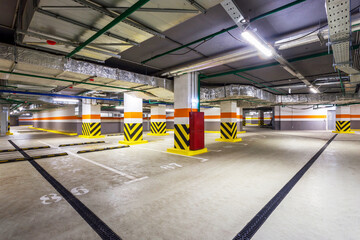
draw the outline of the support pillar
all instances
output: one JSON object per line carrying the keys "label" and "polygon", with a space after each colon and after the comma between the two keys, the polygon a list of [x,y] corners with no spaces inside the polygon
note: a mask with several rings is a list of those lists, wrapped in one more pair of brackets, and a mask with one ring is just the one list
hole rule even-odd
{"label": "support pillar", "polygon": [[8,130],[8,115],[6,110],[4,110],[4,107],[0,107],[0,134],[1,136],[5,136]]}
{"label": "support pillar", "polygon": [[101,138],[105,136],[101,134],[101,106],[96,103],[96,100],[86,99],[85,98],[82,102],[82,135],[79,135],[80,138]]}
{"label": "support pillar", "polygon": [[198,104],[198,73],[189,73],[175,78],[174,83],[174,110],[175,108],[174,117],[174,147],[167,150],[169,152],[184,155],[195,155],[207,152],[207,149],[205,148],[198,150],[190,150],[190,125],[189,112],[197,112]]}
{"label": "support pillar", "polygon": [[130,94],[125,93],[124,96],[124,141],[119,141],[119,143],[124,144],[131,145],[147,143],[149,141],[143,139],[143,102],[142,98],[139,98]]}
{"label": "support pillar", "polygon": [[243,140],[241,138],[237,138],[237,102],[235,101],[223,101],[225,102],[221,102],[220,106],[221,110],[221,117],[220,134],[220,138],[215,140],[217,141],[228,142],[239,142]]}
{"label": "support pillar", "polygon": [[262,127],[264,126],[264,111],[263,110],[259,110],[259,126]]}
{"label": "support pillar", "polygon": [[345,133],[346,134],[353,133],[355,132],[351,131],[351,115],[350,106],[337,106],[336,111],[336,131],[332,131],[335,133],[341,133],[341,134]]}
{"label": "support pillar", "polygon": [[148,133],[148,135],[155,136],[162,136],[169,135],[169,133],[166,133],[166,105],[159,105],[157,106],[151,106],[150,128],[151,132],[152,133]]}
{"label": "support pillar", "polygon": [[243,123],[244,119],[243,114],[243,108],[241,107],[237,107],[237,116],[238,126],[237,124],[238,130],[238,134],[241,133],[246,133],[246,131],[243,131]]}

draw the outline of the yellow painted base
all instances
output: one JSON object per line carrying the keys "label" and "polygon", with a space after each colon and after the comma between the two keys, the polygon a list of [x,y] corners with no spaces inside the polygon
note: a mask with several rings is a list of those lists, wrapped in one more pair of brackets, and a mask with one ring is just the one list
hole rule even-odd
{"label": "yellow painted base", "polygon": [[353,134],[356,132],[350,131],[348,132],[344,132],[332,131],[333,133],[344,134]]}
{"label": "yellow painted base", "polygon": [[59,131],[52,130],[40,128],[30,127],[28,128],[42,131],[45,131],[53,133],[61,134],[71,136],[75,136],[78,134],[76,133],[70,133]]}
{"label": "yellow painted base", "polygon": [[119,141],[120,144],[131,145],[144,144],[149,142],[146,140],[141,140],[139,141]]}
{"label": "yellow painted base", "polygon": [[21,127],[32,127],[34,125],[18,125]]}
{"label": "yellow painted base", "polygon": [[105,136],[106,135],[94,136],[80,135],[77,137],[82,138],[92,139],[97,138],[104,138]]}
{"label": "yellow painted base", "polygon": [[236,134],[242,134],[246,133],[246,131],[240,131]]}
{"label": "yellow painted base", "polygon": [[166,131],[174,131],[174,129],[166,129]]}
{"label": "yellow painted base", "polygon": [[169,133],[159,134],[149,133],[146,135],[153,136],[162,136],[171,135]]}
{"label": "yellow painted base", "polygon": [[13,135],[13,133],[9,132],[7,132],[6,135]]}
{"label": "yellow painted base", "polygon": [[242,138],[231,139],[227,139],[217,138],[219,139],[215,139],[215,141],[224,142],[229,142],[234,143],[242,141]]}
{"label": "yellow painted base", "polygon": [[360,131],[360,129],[351,129],[354,131]]}
{"label": "yellow painted base", "polygon": [[205,148],[198,150],[183,150],[174,148],[170,148],[166,150],[168,151],[167,152],[176,154],[188,156],[192,156],[202,154],[208,152],[207,148]]}

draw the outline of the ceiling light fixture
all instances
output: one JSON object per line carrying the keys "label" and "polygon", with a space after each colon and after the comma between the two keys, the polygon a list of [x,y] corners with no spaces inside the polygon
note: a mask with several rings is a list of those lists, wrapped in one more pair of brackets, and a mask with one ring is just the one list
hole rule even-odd
{"label": "ceiling light fixture", "polygon": [[166,112],[174,112],[174,109],[166,109]]}
{"label": "ceiling light fixture", "polygon": [[314,93],[319,93],[319,91],[315,88],[311,86],[310,89],[311,92]]}
{"label": "ceiling light fixture", "polygon": [[116,106],[115,109],[122,110],[120,109],[124,109],[124,106]]}
{"label": "ceiling light fixture", "polygon": [[54,102],[62,102],[71,103],[69,104],[74,103],[78,103],[78,100],[76,99],[60,98],[54,98],[54,100],[53,98]]}
{"label": "ceiling light fixture", "polygon": [[251,32],[249,31],[243,31],[241,35],[244,39],[255,47],[264,55],[268,57],[271,57],[273,54],[272,50],[268,47],[267,47],[265,43],[261,43],[264,42],[257,36]]}

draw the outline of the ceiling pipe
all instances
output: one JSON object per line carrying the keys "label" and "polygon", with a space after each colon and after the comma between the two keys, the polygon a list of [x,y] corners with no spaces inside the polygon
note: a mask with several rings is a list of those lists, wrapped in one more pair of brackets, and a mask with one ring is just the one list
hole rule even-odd
{"label": "ceiling pipe", "polygon": [[[66,46],[77,47],[80,45],[69,41],[64,41],[60,39],[53,37],[49,37],[39,33],[37,33],[26,31],[22,31],[20,30],[16,32],[18,33],[32,37],[44,40],[51,40],[55,42],[57,43],[55,44],[60,44]],[[100,49],[97,49],[89,47],[85,47],[84,50],[85,50],[101,54],[113,57],[119,59],[121,59],[121,56],[107,51],[111,51],[111,50],[98,47],[96,47]]]}
{"label": "ceiling pipe", "polygon": [[[192,13],[196,14],[200,12],[199,10],[187,9],[182,9],[164,8],[141,8],[136,11],[141,12],[147,12],[166,13]],[[88,7],[78,6],[42,6],[41,9],[46,10],[85,10],[89,9]],[[129,8],[127,7],[105,7],[104,9],[111,11],[124,11]]]}
{"label": "ceiling pipe", "polygon": [[90,85],[94,86],[112,88],[112,89],[129,90],[134,91],[147,93],[146,91],[137,89],[120,87],[114,86],[105,85],[86,82],[82,82],[64,79],[56,78],[52,77],[48,77],[39,75],[29,74],[14,72],[0,70],[0,73],[2,73],[14,75],[29,77],[45,79],[56,81],[59,81],[71,83],[77,83],[86,85]]}
{"label": "ceiling pipe", "polygon": [[119,99],[103,98],[96,97],[78,96],[71,95],[55,94],[46,93],[32,92],[15,91],[7,90],[0,90],[1,93],[11,93],[29,95],[47,96],[52,97],[63,97],[67,98],[84,99],[92,99],[97,100],[112,101],[116,101],[120,102],[123,100]]}
{"label": "ceiling pipe", "polygon": [[120,15],[95,34],[79,46],[72,51],[72,52],[67,55],[68,58],[72,57],[72,56],[84,48],[106,32],[116,25],[122,21],[127,17],[133,13],[138,9],[145,4],[151,0],[139,0],[138,2],[133,5]]}
{"label": "ceiling pipe", "polygon": [[[209,39],[227,32],[234,29],[238,28],[237,24],[227,28],[201,38],[179,47],[157,55],[141,62],[142,64],[146,63],[150,61],[169,54],[177,51],[195,44]],[[268,16],[273,14],[291,7],[306,1],[307,0],[298,0],[282,6],[260,15],[249,20],[249,22],[253,22],[260,19]]]}
{"label": "ceiling pipe", "polygon": [[200,4],[194,0],[185,0],[188,2],[198,10],[204,14],[205,14],[207,10],[206,9],[205,7],[204,7]]}

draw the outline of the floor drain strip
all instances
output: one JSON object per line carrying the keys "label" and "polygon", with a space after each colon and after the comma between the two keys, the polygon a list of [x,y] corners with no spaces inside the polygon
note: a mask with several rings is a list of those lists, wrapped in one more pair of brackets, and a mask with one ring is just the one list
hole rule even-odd
{"label": "floor drain strip", "polygon": [[295,185],[303,176],[312,165],[325,150],[329,145],[333,141],[337,135],[336,134],[299,170],[281,190],[261,209],[255,216],[232,240],[250,240],[263,224],[271,214],[291,190]]}
{"label": "floor drain strip", "polygon": [[53,177],[43,168],[31,157],[13,142],[10,139],[9,141],[40,174],[59,192],[62,196],[79,214],[89,225],[102,239],[113,240],[121,240],[121,238],[114,232],[99,218],[87,207],[60,183]]}

